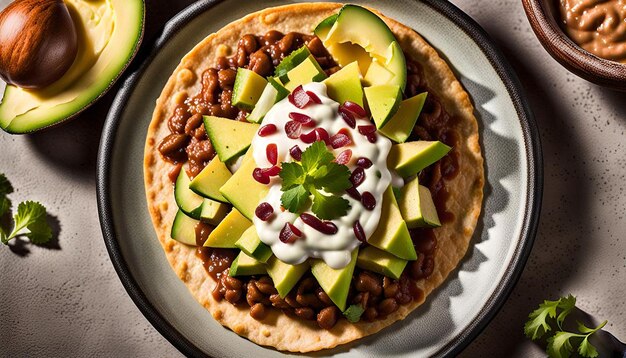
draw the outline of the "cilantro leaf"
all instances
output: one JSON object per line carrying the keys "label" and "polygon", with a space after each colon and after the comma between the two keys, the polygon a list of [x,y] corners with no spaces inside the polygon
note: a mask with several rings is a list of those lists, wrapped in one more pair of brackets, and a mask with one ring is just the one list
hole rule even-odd
{"label": "cilantro leaf", "polygon": [[281,196],[281,205],[291,212],[295,213],[300,211],[309,198],[309,192],[301,185],[297,185],[283,192]]}
{"label": "cilantro leaf", "polygon": [[364,312],[364,308],[360,305],[353,304],[348,307],[343,313],[343,314],[349,322],[354,323],[358,322],[360,320],[361,316]]}
{"label": "cilantro leaf", "polygon": [[278,176],[282,179],[282,190],[284,191],[292,188],[295,186],[304,184],[306,177],[304,170],[300,164],[293,162],[286,162],[282,164],[282,168]]}
{"label": "cilantro leaf", "polygon": [[331,220],[346,215],[350,205],[346,199],[336,195],[330,195],[328,196],[324,195],[317,190],[312,190],[313,200],[312,211],[317,217],[323,220]]}
{"label": "cilantro leaf", "polygon": [[0,233],[0,238],[3,244],[8,244],[8,241],[18,236],[27,236],[31,242],[35,244],[42,244],[47,242],[52,238],[52,233],[50,228],[46,221],[46,210],[44,206],[37,202],[31,201],[26,201],[18,204],[17,212],[14,216],[14,228],[8,236],[4,233]]}
{"label": "cilantro leaf", "polygon": [[598,357],[598,353],[595,347],[588,340],[589,336],[586,336],[583,340],[579,346],[578,351],[579,355],[583,357],[593,358]]}
{"label": "cilantro leaf", "polygon": [[563,310],[557,317],[557,323],[558,327],[562,330],[562,324],[565,319],[571,312],[575,307],[576,302],[576,298],[570,294],[566,297],[562,297],[559,299],[558,308]]}
{"label": "cilantro leaf", "polygon": [[313,176],[314,180],[313,181],[315,186],[329,192],[338,192],[343,191],[353,186],[349,179],[351,174],[351,173],[347,166],[334,163],[330,163],[319,169],[325,168],[324,175],[315,175],[319,170],[315,172]]}
{"label": "cilantro leaf", "polygon": [[324,165],[328,165],[335,159],[332,153],[327,150],[326,144],[322,141],[316,141],[303,152],[301,158],[301,162],[304,169],[307,174],[311,174],[320,167]]}
{"label": "cilantro leaf", "polygon": [[526,336],[533,340],[539,339],[552,329],[549,323],[547,322],[548,318],[555,318],[558,305],[559,305],[560,299],[556,301],[552,301],[546,300],[535,310],[529,315],[529,319],[524,326],[524,331]]}
{"label": "cilantro leaf", "polygon": [[566,358],[571,356],[573,349],[570,339],[576,337],[580,336],[580,335],[573,333],[561,331],[557,331],[555,335],[547,339],[547,352],[549,357],[556,358]]}

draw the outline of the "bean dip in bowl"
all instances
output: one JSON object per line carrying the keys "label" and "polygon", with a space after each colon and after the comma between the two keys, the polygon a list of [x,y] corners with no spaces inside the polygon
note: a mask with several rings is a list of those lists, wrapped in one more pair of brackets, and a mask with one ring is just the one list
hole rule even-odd
{"label": "bean dip in bowl", "polygon": [[575,74],[589,81],[602,86],[626,92],[626,2],[622,0],[523,0],[523,5],[531,26],[542,45],[555,60]]}

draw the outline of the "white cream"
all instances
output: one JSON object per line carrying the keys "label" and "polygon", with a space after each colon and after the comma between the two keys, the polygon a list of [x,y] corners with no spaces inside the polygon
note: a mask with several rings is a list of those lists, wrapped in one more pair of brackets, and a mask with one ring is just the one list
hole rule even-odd
{"label": "white cream", "polygon": [[[304,113],[315,120],[317,128],[323,128],[332,136],[343,128],[348,130],[353,141],[351,145],[334,150],[329,146],[329,150],[333,150],[335,155],[347,149],[352,150],[352,157],[347,165],[351,171],[356,167],[356,160],[361,157],[369,158],[374,165],[365,170],[365,181],[357,188],[360,193],[367,191],[371,193],[377,201],[374,210],[366,210],[363,205],[346,194],[341,195],[350,202],[351,207],[346,215],[332,221],[339,228],[335,235],[326,235],[305,224],[297,215],[288,211],[281,212],[281,180],[278,176],[271,179],[269,194],[260,202],[268,202],[274,209],[274,215],[267,223],[254,216],[253,221],[261,241],[270,246],[275,256],[286,263],[295,264],[301,263],[310,257],[323,259],[331,268],[344,268],[350,261],[351,253],[360,243],[354,235],[353,224],[359,220],[368,239],[373,234],[380,220],[383,194],[390,184],[392,177],[385,163],[392,144],[390,140],[377,132],[377,143],[371,143],[357,130],[359,125],[371,125],[370,119],[357,119],[357,127],[352,130],[338,114],[339,103],[327,97],[325,84],[319,83],[311,83],[303,86],[305,90],[313,92],[320,98],[323,104],[311,104],[303,109],[297,108],[286,98],[274,105],[264,118],[262,125],[275,124],[278,130],[273,134],[263,137],[256,135],[252,142],[253,156],[258,168],[272,167],[266,156],[266,145],[273,143],[278,146],[278,163],[293,161],[288,150],[297,144],[303,152],[309,145],[298,139],[288,138],[284,130],[285,124],[291,120],[288,116],[291,112]],[[303,232],[303,237],[290,244],[283,243],[279,239],[280,231],[288,221]],[[313,129],[302,127],[304,134]],[[305,212],[313,214],[309,209]]]}

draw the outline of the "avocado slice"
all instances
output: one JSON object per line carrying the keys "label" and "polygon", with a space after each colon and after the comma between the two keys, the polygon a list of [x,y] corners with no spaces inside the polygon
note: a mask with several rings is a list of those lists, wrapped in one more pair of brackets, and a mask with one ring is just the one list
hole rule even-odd
{"label": "avocado slice", "polygon": [[245,110],[251,110],[254,108],[267,84],[267,80],[255,72],[239,66],[233,87],[232,98],[232,104],[235,106]]}
{"label": "avocado slice", "polygon": [[314,34],[321,40],[324,41],[326,38],[330,30],[334,24],[338,16],[338,14],[333,14],[323,20],[318,24],[314,30]]}
{"label": "avocado slice", "polygon": [[209,235],[204,244],[205,247],[230,248],[236,248],[235,243],[240,238],[244,231],[252,225],[252,222],[246,218],[234,207],[229,214],[217,225]]}
{"label": "avocado slice", "polygon": [[184,244],[193,246],[197,246],[195,228],[199,221],[189,217],[183,212],[179,209],[173,222],[170,237],[175,240]]}
{"label": "avocado slice", "polygon": [[407,227],[406,223],[403,219],[391,187],[390,185],[383,195],[381,215],[378,226],[372,235],[367,241],[371,245],[394,255],[399,258],[407,260],[415,260],[417,255]]}
{"label": "avocado slice", "polygon": [[250,145],[254,136],[257,132],[259,128],[258,124],[244,122],[213,116],[204,116],[204,123],[207,134],[217,153],[221,161],[225,163],[243,153]]}
{"label": "avocado slice", "polygon": [[346,302],[350,287],[350,284],[356,263],[359,249],[357,248],[352,252],[350,264],[340,269],[334,269],[327,265],[323,260],[317,259],[311,260],[311,271],[323,290],[341,311],[345,311]]}
{"label": "avocado slice", "polygon": [[394,279],[399,279],[408,261],[397,257],[389,253],[371,246],[368,246],[360,250],[357,259],[357,266],[363,269],[378,273]]}
{"label": "avocado slice", "polygon": [[253,225],[246,230],[235,244],[239,248],[249,256],[250,256],[261,262],[265,263],[272,256],[272,252],[271,248],[262,242],[257,234],[256,227]]}
{"label": "avocado slice", "polygon": [[413,141],[392,145],[387,161],[388,167],[394,170],[402,177],[408,177],[416,174],[425,168],[439,160],[447,154],[452,148],[439,141]]}
{"label": "avocado slice", "polygon": [[228,202],[219,191],[219,188],[233,176],[225,164],[218,158],[220,157],[216,155],[202,171],[190,182],[189,187],[193,192],[206,198],[209,198],[223,202]]}
{"label": "avocado slice", "polygon": [[288,82],[287,73],[293,69],[301,63],[311,55],[310,49],[305,45],[293,51],[279,63],[275,70],[274,77],[283,83]]}
{"label": "avocado slice", "polygon": [[241,166],[225,184],[219,189],[224,197],[248,219],[252,220],[255,210],[262,198],[266,196],[269,189],[267,185],[262,184],[256,181],[253,177],[252,172],[256,168],[256,164],[252,155],[252,150],[248,150],[243,159]]}
{"label": "avocado slice", "polygon": [[274,104],[288,96],[290,90],[288,90],[274,79],[270,77],[267,84],[254,108],[247,118],[248,121],[254,123],[261,123],[264,117]]}
{"label": "avocado slice", "polygon": [[[103,7],[101,2],[87,1],[66,1],[77,30],[78,40],[78,52],[73,64],[61,78],[47,87],[36,90],[26,90],[10,85],[6,86],[0,107],[0,128],[10,133],[28,133],[57,124],[74,116],[92,104],[110,88],[128,65],[138,50],[143,35],[145,6],[143,0],[111,0],[111,7]],[[90,33],[108,41],[98,41],[94,38],[90,38]],[[95,49],[93,43],[103,43],[108,45]],[[94,13],[99,15],[100,21],[94,21],[92,17]]]}
{"label": "avocado slice", "polygon": [[309,55],[304,61],[288,72],[285,79],[281,78],[286,89],[292,91],[300,85],[312,82],[317,82],[321,81],[327,77],[324,71],[320,66],[313,55]]}
{"label": "avocado slice", "polygon": [[380,130],[381,133],[392,140],[398,143],[404,143],[410,135],[421,112],[427,96],[427,91],[402,101],[397,111],[394,115]]}
{"label": "avocado slice", "polygon": [[263,262],[258,261],[254,258],[249,256],[244,252],[240,252],[238,256],[234,259],[231,265],[229,272],[229,276],[245,276],[258,275],[265,274],[267,271]]}
{"label": "avocado slice", "polygon": [[213,225],[217,225],[226,215],[228,211],[228,204],[218,202],[207,198],[203,198],[189,189],[190,184],[190,180],[184,169],[181,169],[176,181],[174,191],[175,200],[180,210],[190,217],[197,220],[200,219]]}
{"label": "avocado slice", "polygon": [[379,85],[375,86],[366,87],[364,91],[370,110],[371,114],[378,129],[382,128],[393,116],[397,111],[402,100],[402,93],[397,85]]}
{"label": "avocado slice", "polygon": [[297,265],[291,265],[283,262],[274,256],[273,256],[267,261],[267,265],[266,267],[268,275],[272,278],[274,285],[278,292],[280,297],[284,299],[287,295],[300,279],[309,269],[310,265],[307,261]]}
{"label": "avocado slice", "polygon": [[382,85],[390,83],[394,77],[394,73],[387,69],[384,65],[377,61],[372,61],[368,68],[364,76],[363,81],[367,86]]}
{"label": "avocado slice", "polygon": [[333,74],[322,82],[327,85],[327,93],[330,98],[342,104],[346,101],[351,101],[358,104],[363,108],[363,89],[361,83],[358,63],[354,61]]}
{"label": "avocado slice", "polygon": [[402,194],[398,203],[402,216],[410,229],[420,227],[439,227],[441,224],[429,189],[425,186],[419,185],[418,178],[416,177],[404,185],[401,190]]}

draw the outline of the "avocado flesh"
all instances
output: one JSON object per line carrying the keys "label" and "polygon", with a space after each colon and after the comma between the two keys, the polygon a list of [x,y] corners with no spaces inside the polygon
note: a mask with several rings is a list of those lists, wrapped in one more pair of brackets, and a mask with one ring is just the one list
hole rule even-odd
{"label": "avocado flesh", "polygon": [[393,116],[380,130],[381,133],[390,139],[398,143],[404,143],[409,137],[421,112],[427,96],[427,91],[402,101],[397,111]]}
{"label": "avocado flesh", "polygon": [[361,83],[358,63],[355,61],[340,69],[322,82],[327,85],[327,96],[341,104],[347,101],[351,101],[358,104],[363,108],[363,89]]}
{"label": "avocado flesh", "polygon": [[305,60],[287,73],[287,81],[284,82],[284,86],[287,90],[292,91],[300,85],[312,82],[319,82],[326,78],[326,74],[316,61],[313,55],[309,55]]}
{"label": "avocado flesh", "polygon": [[280,297],[284,299],[287,295],[300,279],[309,269],[310,265],[307,261],[297,265],[291,265],[281,261],[274,256],[272,256],[267,262],[267,266],[266,266],[268,275],[272,278],[274,285],[278,292]]}
{"label": "avocado flesh", "polygon": [[272,256],[272,252],[271,248],[262,242],[257,234],[256,227],[253,225],[246,230],[235,244],[235,245],[249,256],[254,258],[259,261],[265,263]]}
{"label": "avocado flesh", "polygon": [[[101,1],[67,0],[65,2],[75,22],[78,36],[78,54],[70,69],[58,80],[48,87],[38,90],[26,90],[10,85],[6,86],[0,107],[0,128],[10,133],[27,133],[51,126],[71,117],[83,110],[108,90],[130,62],[139,47],[143,33],[144,19],[144,3],[140,0],[112,0],[112,10]],[[96,38],[108,38],[102,34],[113,29],[108,42],[94,40]],[[98,22],[92,20],[95,14],[102,19]],[[111,25],[113,17],[115,24]]]}
{"label": "avocado flesh", "polygon": [[394,279],[399,279],[408,261],[397,257],[384,251],[371,246],[368,246],[360,250],[357,259],[357,266],[363,269],[384,275]]}
{"label": "avocado flesh", "polygon": [[270,77],[267,84],[253,110],[247,117],[247,121],[254,123],[261,123],[264,117],[274,104],[287,97],[290,92],[274,79]]}
{"label": "avocado flesh", "polygon": [[193,246],[197,246],[195,228],[199,221],[189,217],[180,210],[179,210],[176,215],[171,228],[170,237],[175,240],[184,244]]}
{"label": "avocado flesh", "polygon": [[243,276],[258,275],[265,274],[266,270],[265,265],[261,262],[247,255],[243,252],[240,252],[238,256],[234,259],[231,265],[229,272],[229,276]]}
{"label": "avocado flesh", "polygon": [[247,110],[253,110],[267,84],[267,80],[253,71],[241,67],[237,69],[236,79],[233,86],[232,99],[232,104],[237,107]]}
{"label": "avocado flesh", "polygon": [[257,132],[259,128],[259,124],[238,121],[226,118],[211,116],[204,116],[204,123],[207,134],[217,153],[221,161],[225,163],[245,152],[250,145],[254,136]]}
{"label": "avocado flesh", "polygon": [[253,170],[257,167],[252,154],[251,148],[244,156],[241,166],[225,184],[219,189],[224,197],[248,219],[252,220],[255,210],[262,198],[264,198],[269,190],[268,186],[260,183],[255,180],[252,175]]}
{"label": "avocado flesh", "polygon": [[405,260],[417,260],[417,255],[406,224],[399,209],[391,186],[390,185],[383,195],[381,215],[378,226],[372,235],[367,241],[371,245]]}
{"label": "avocado flesh", "polygon": [[320,22],[316,27],[314,30],[314,34],[321,40],[324,41],[337,18],[339,14],[333,14],[328,17]]}
{"label": "avocado flesh", "polygon": [[306,45],[304,45],[298,49],[297,49],[292,52],[279,63],[276,67],[274,77],[283,83],[288,82],[287,73],[293,69],[301,63],[311,55],[310,51]]}
{"label": "avocado flesh", "polygon": [[209,235],[204,244],[205,247],[228,248],[236,248],[235,242],[240,238],[244,231],[252,225],[252,222],[246,218],[234,207],[231,212],[215,227]]}
{"label": "avocado flesh", "polygon": [[197,194],[207,198],[209,198],[223,202],[228,202],[219,191],[220,187],[232,177],[231,173],[223,162],[219,160],[219,156],[215,156],[203,170],[193,179],[189,185],[189,188]]}
{"label": "avocado flesh", "polygon": [[376,86],[365,87],[364,91],[370,110],[371,114],[378,129],[382,128],[393,116],[397,111],[402,100],[402,93],[397,85],[378,85]]}
{"label": "avocado flesh", "polygon": [[200,214],[200,220],[214,226],[218,225],[225,217],[228,214],[230,206],[227,204],[221,202],[215,201],[211,199],[205,198],[203,202]]}
{"label": "avocado flesh", "polygon": [[401,196],[398,203],[402,216],[410,229],[420,227],[437,227],[441,226],[431,194],[428,188],[419,184],[417,176],[403,186],[401,190]]}
{"label": "avocado flesh", "polygon": [[425,168],[439,160],[447,154],[452,148],[439,141],[413,141],[392,145],[387,161],[388,168],[395,170],[401,176],[405,178],[416,174]]}
{"label": "avocado flesh", "polygon": [[350,264],[340,269],[334,269],[327,265],[323,260],[317,259],[311,260],[311,271],[323,290],[341,311],[344,311],[352,277],[357,260],[358,248],[352,251]]}

